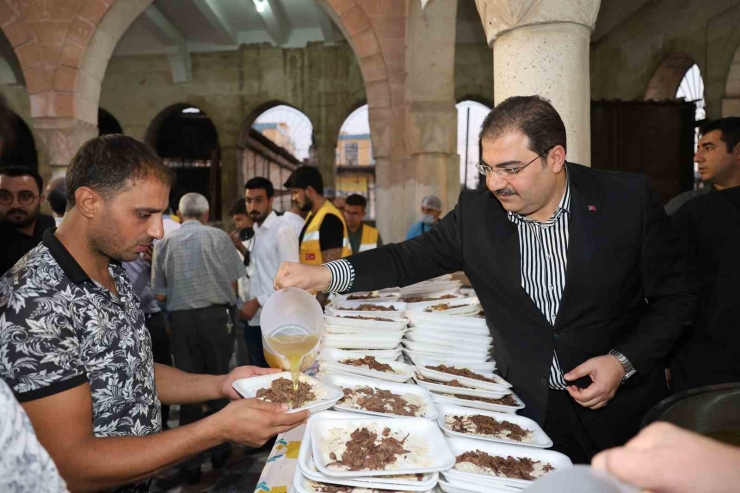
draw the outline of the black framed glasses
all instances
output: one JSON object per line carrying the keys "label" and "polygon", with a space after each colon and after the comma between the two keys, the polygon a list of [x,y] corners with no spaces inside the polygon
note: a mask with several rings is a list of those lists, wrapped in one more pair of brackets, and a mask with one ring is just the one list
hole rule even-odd
{"label": "black framed glasses", "polygon": [[0,190],[0,205],[12,205],[13,201],[17,197],[18,202],[22,205],[28,205],[32,204],[34,200],[41,195],[34,195],[33,192],[25,190],[21,191],[16,194],[7,190]]}
{"label": "black framed glasses", "polygon": [[517,168],[494,168],[481,161],[475,165],[480,174],[487,176],[494,174],[498,177],[508,181],[512,181],[516,178],[517,174],[538,159],[539,159],[548,154],[555,146],[552,146],[529,162],[522,166]]}

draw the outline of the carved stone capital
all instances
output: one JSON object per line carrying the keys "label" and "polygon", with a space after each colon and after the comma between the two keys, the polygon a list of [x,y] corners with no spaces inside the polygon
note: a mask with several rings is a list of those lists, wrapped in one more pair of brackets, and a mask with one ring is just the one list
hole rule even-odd
{"label": "carved stone capital", "polygon": [[40,142],[43,150],[47,157],[47,162],[52,166],[53,172],[59,171],[53,168],[60,167],[66,168],[79,148],[87,141],[99,135],[97,125],[71,118],[33,118],[33,125],[35,134]]}
{"label": "carved stone capital", "polygon": [[527,26],[568,22],[583,25],[593,31],[600,6],[601,0],[475,0],[490,46],[499,35],[508,31]]}

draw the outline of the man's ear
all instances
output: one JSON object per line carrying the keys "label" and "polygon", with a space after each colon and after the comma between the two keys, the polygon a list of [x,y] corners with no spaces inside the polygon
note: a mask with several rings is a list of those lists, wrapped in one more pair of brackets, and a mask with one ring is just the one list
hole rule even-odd
{"label": "man's ear", "polygon": [[84,217],[91,219],[95,216],[97,210],[100,206],[103,198],[96,192],[88,187],[79,187],[75,192],[75,206]]}

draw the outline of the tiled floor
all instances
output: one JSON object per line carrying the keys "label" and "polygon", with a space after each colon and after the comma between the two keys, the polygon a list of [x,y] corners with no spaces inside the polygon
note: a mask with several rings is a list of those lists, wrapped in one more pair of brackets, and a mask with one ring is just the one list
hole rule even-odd
{"label": "tiled floor", "polygon": [[[261,448],[255,449],[233,444],[233,454],[226,465],[218,470],[214,470],[211,465],[210,458],[206,459],[202,467],[202,478],[198,484],[190,485],[181,481],[177,466],[156,476],[151,489],[151,493],[253,493],[272,447],[273,440]],[[177,426],[177,407],[173,406],[169,423],[170,427]]]}

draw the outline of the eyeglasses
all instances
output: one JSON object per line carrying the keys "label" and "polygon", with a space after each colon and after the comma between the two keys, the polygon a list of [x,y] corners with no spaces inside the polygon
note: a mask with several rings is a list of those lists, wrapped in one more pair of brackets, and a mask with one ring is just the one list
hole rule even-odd
{"label": "eyeglasses", "polygon": [[7,190],[0,190],[0,205],[12,205],[15,197],[17,197],[18,201],[21,205],[30,205],[37,198],[41,195],[35,195],[30,191],[21,191],[15,194]]}
{"label": "eyeglasses", "polygon": [[536,157],[526,164],[517,168],[494,168],[481,161],[475,165],[479,172],[479,173],[486,176],[490,176],[495,173],[497,177],[501,178],[507,181],[511,181],[515,179],[518,173],[538,159],[548,154],[554,147],[549,148],[544,152]]}

